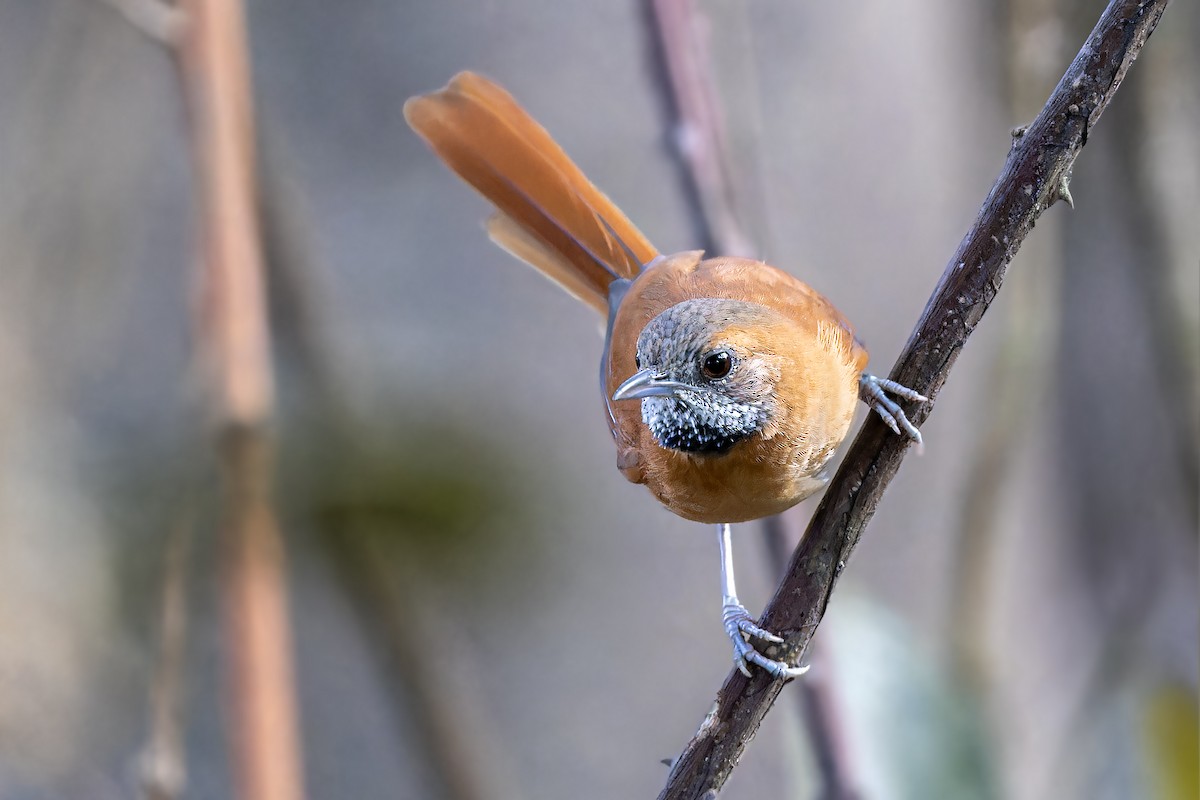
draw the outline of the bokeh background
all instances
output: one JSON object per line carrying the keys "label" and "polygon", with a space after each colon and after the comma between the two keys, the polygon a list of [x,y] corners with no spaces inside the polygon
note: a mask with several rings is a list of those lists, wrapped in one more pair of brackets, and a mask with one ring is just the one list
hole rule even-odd
{"label": "bokeh background", "polygon": [[[305,786],[311,798],[626,798],[655,796],[731,665],[720,623],[717,551],[712,530],[676,519],[617,473],[596,393],[597,321],[576,302],[489,244],[479,225],[488,208],[440,165],[403,123],[402,101],[470,67],[502,81],[665,252],[695,247],[699,225],[677,164],[655,30],[642,2],[248,2],[278,399],[275,500],[286,547]],[[925,427],[925,454],[907,458],[856,553],[816,640],[811,680],[828,710],[838,759],[862,798],[1195,798],[1197,753],[1197,363],[1200,356],[1200,17],[1193,3],[1174,3],[1075,165],[1073,212],[1060,203],[1043,218],[1013,263],[1004,289],[967,347]],[[0,799],[145,797],[144,766],[163,671],[175,677],[187,799],[233,797],[219,547],[218,470],[194,356],[198,246],[188,117],[173,56],[101,0],[0,0]],[[817,286],[854,322],[885,374],[1004,160],[1012,128],[1031,119],[1100,14],[1100,4],[1068,0],[817,3],[698,4],[740,173],[739,206],[763,256]],[[787,689],[722,796],[823,797],[801,690]],[[761,608],[778,568],[757,525],[743,525],[734,540],[743,601]],[[185,599],[176,660],[163,655],[162,607],[169,586]],[[812,513],[808,502],[784,518],[793,542]]]}

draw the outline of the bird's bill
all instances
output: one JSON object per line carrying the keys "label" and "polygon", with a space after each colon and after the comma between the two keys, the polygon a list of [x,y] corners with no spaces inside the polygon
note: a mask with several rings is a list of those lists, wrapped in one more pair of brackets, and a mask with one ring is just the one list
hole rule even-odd
{"label": "bird's bill", "polygon": [[669,380],[657,374],[657,370],[651,369],[641,369],[621,384],[612,395],[612,400],[617,401],[637,399],[648,397],[673,395],[682,389],[692,388],[685,384]]}

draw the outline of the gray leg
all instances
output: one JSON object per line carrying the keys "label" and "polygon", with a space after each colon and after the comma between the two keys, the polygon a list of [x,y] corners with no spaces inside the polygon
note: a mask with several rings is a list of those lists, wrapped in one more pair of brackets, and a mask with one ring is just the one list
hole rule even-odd
{"label": "gray leg", "polygon": [[737,597],[736,586],[732,560],[731,535],[731,525],[726,523],[717,525],[720,546],[723,605],[723,626],[734,646],[734,660],[739,670],[749,678],[749,663],[756,664],[778,679],[795,678],[805,673],[809,667],[794,667],[784,662],[771,659],[758,652],[747,640],[747,635],[772,643],[783,643],[782,638],[758,626]]}

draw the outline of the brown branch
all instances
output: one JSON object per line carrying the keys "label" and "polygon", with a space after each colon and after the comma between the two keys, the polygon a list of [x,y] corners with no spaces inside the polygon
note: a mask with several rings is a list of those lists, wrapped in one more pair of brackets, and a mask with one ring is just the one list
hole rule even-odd
{"label": "brown branch", "polygon": [[676,147],[688,178],[687,185],[694,197],[698,228],[704,231],[703,241],[717,254],[752,257],[758,250],[740,220],[737,179],[725,121],[712,73],[703,23],[695,7],[695,0],[652,0],[653,21],[661,51],[662,63],[677,128]]}
{"label": "brown branch", "polygon": [[184,90],[192,140],[202,247],[195,337],[218,455],[222,490],[222,565],[228,725],[238,796],[258,800],[300,800],[303,796],[300,735],[295,695],[283,541],[271,495],[274,476],[274,448],[267,431],[275,408],[262,236],[260,229],[250,70],[243,8],[239,0],[105,0],[138,29],[170,50]]}
{"label": "brown branch", "polygon": [[[1041,214],[1063,196],[1074,159],[1085,144],[1090,130],[1119,87],[1123,77],[1161,17],[1169,0],[1113,0],[1034,122],[1015,139],[1011,151],[976,220],[948,264],[890,377],[935,399],[965,343],[998,292],[1007,266]],[[776,655],[797,664],[822,618],[832,592],[884,490],[898,469],[908,445],[872,416],[863,427],[824,496],[778,590],[763,616],[763,626],[788,638]],[[723,785],[784,685],[759,671],[749,680],[733,670],[717,696],[716,707],[676,761],[660,800],[710,797]],[[918,425],[928,417],[932,403],[910,409],[910,418]]]}
{"label": "brown branch", "polygon": [[212,400],[217,427],[255,427],[265,422],[272,412],[273,392],[265,299],[265,285],[256,202],[253,118],[243,17],[239,0],[191,0],[182,6],[187,22],[181,47],[182,66],[194,134],[204,253],[203,288],[200,325],[202,341],[209,346],[207,369],[216,393]]}
{"label": "brown branch", "polygon": [[222,564],[228,724],[238,796],[250,800],[298,800],[303,797],[299,726],[295,696],[283,542],[271,496],[274,473],[273,445],[266,431],[275,407],[261,235],[258,216],[253,109],[244,15],[241,0],[185,0],[179,9],[186,16],[177,50],[193,135],[202,235],[201,298],[197,333],[219,451],[223,494],[223,541]]}

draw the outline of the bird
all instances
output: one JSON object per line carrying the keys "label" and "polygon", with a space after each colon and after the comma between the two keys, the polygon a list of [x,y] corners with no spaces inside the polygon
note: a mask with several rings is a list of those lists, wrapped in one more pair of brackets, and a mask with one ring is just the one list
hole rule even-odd
{"label": "bird", "polygon": [[754,664],[781,681],[797,677],[807,669],[766,656],[764,650],[785,640],[759,625],[738,599],[732,559],[731,525],[779,514],[821,489],[828,480],[828,464],[848,432],[860,398],[897,434],[920,446],[923,438],[896,400],[927,401],[919,392],[866,372],[868,352],[845,317],[822,294],[789,273],[758,260],[730,256],[706,258],[701,250],[662,255],[614,202],[593,185],[544,128],[501,86],[478,73],[463,71],[441,89],[407,99],[403,111],[408,124],[449,168],[496,207],[485,227],[492,242],[552,280],[607,320],[599,370],[603,409],[615,444],[617,468],[629,482],[644,485],[668,510],[685,519],[716,526],[721,559],[722,625],[733,645],[735,666],[748,677]]}

